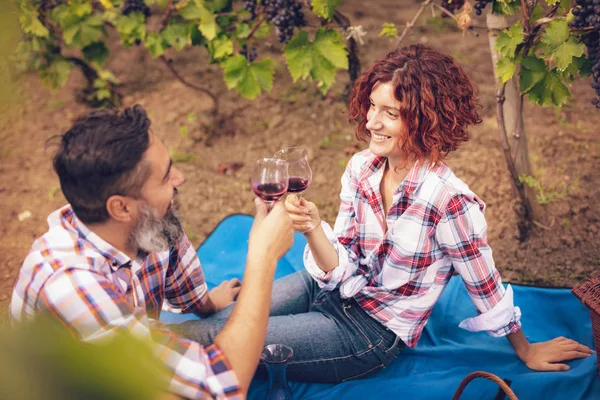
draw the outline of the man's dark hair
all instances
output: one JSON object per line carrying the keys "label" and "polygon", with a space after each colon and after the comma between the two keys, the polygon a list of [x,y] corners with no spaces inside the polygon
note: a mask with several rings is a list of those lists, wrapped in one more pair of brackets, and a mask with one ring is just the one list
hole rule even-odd
{"label": "man's dark hair", "polygon": [[115,109],[91,112],[79,118],[69,130],[61,137],[61,141],[53,162],[54,168],[59,177],[62,191],[79,219],[85,223],[97,223],[106,221],[109,217],[106,206],[107,199],[113,195],[121,195],[135,197],[139,196],[142,187],[150,173],[150,167],[142,161],[143,155],[149,146],[149,133],[150,121],[142,106],[136,105],[121,112]]}

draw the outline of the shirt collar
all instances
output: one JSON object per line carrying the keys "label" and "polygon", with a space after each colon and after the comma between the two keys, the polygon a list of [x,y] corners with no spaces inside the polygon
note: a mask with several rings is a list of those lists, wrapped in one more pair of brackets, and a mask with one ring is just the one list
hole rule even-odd
{"label": "shirt collar", "polygon": [[[439,175],[446,166],[442,161],[436,166],[426,161],[425,162],[417,161],[409,171],[403,181],[395,192],[403,192],[406,194],[411,194],[417,191],[429,173],[432,172]],[[383,172],[387,159],[386,157],[375,156],[366,166],[362,171],[359,180],[359,184],[368,183],[369,188],[372,190],[380,184]]]}
{"label": "shirt collar", "polygon": [[70,204],[51,214],[48,218],[48,223],[50,228],[59,225],[65,229],[74,233],[82,240],[88,243],[107,259],[110,265],[111,270],[115,271],[124,266],[131,265],[131,259],[126,254],[107,242],[92,231],[80,220],[76,216]]}

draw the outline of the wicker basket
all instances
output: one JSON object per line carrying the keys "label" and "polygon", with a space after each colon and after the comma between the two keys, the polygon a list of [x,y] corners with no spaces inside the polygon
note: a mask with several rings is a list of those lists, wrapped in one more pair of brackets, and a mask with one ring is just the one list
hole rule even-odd
{"label": "wicker basket", "polygon": [[600,295],[600,275],[598,275],[585,281],[572,289],[573,294],[580,299],[585,306],[590,310],[595,348],[596,348],[596,353],[598,360],[599,374],[600,376]]}
{"label": "wicker basket", "polygon": [[494,400],[501,400],[506,398],[507,396],[509,400],[519,400],[515,393],[514,393],[510,387],[510,381],[501,379],[501,378],[491,373],[483,371],[477,371],[470,374],[461,382],[454,395],[452,400],[459,400],[464,390],[469,383],[475,379],[480,378],[484,378],[492,381],[496,383],[500,387],[498,391]]}

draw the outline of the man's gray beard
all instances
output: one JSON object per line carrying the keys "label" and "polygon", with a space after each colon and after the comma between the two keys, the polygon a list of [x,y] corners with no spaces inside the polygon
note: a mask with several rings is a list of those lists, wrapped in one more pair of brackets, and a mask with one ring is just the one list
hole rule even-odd
{"label": "man's gray beard", "polygon": [[143,201],[140,206],[140,219],[133,230],[130,236],[129,243],[130,248],[135,249],[147,253],[166,251],[177,244],[184,234],[183,226],[177,208],[171,203],[164,217],[157,217],[153,208]]}

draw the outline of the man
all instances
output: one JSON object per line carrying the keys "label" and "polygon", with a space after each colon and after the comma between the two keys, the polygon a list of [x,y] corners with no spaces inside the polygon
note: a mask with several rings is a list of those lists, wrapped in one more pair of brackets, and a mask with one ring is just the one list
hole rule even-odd
{"label": "man", "polygon": [[[149,129],[150,122],[143,108],[138,105],[120,113],[116,111],[99,111],[80,118],[62,138],[54,160],[54,168],[59,177],[62,190],[69,204],[49,215],[49,231],[35,241],[23,265],[12,295],[10,314],[13,321],[23,321],[42,313],[50,314],[84,341],[93,342],[107,338],[118,332],[129,332],[142,337],[152,338],[157,344],[157,354],[169,372],[169,391],[187,398],[221,397],[234,398],[244,397],[257,365],[266,333],[272,282],[277,261],[290,248],[293,241],[291,222],[282,204],[278,202],[268,215],[264,203],[257,199],[257,214],[249,239],[249,249],[243,287],[237,280],[225,282],[208,293],[199,260],[183,229],[174,202],[178,187],[185,182],[182,173],[174,167],[166,147]],[[167,308],[204,315],[209,315],[229,305],[237,295],[237,301],[228,323],[210,346],[204,347],[167,330],[157,321],[164,303]]]}

